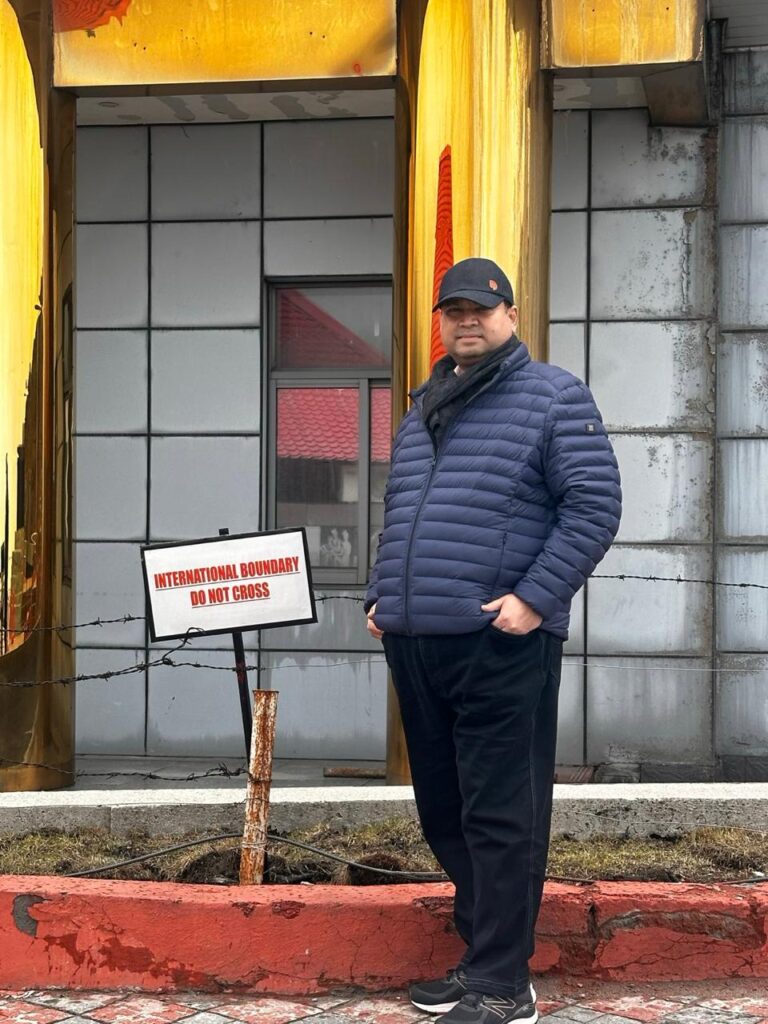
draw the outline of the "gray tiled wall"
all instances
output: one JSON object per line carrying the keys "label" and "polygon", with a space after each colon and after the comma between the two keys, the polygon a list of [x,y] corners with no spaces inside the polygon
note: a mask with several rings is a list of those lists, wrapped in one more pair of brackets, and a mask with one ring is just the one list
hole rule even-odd
{"label": "gray tiled wall", "polygon": [[[764,483],[768,469],[768,208],[764,184],[768,173],[768,54],[758,52],[726,56],[726,115],[719,134],[709,129],[650,128],[646,110],[555,113],[554,236],[571,248],[553,257],[550,359],[588,378],[614,441],[624,481],[625,513],[617,542],[588,585],[582,686],[586,701],[584,753],[588,763],[615,761],[662,770],[665,763],[680,777],[763,778],[768,737],[768,590],[673,582],[678,578],[768,585],[768,508]],[[560,727],[577,736],[584,708],[568,702]],[[586,240],[589,276],[572,273]],[[629,577],[653,575],[671,580],[653,582]]]}
{"label": "gray tiled wall", "polygon": [[[675,579],[768,582],[768,511],[765,500],[768,376],[768,215],[762,183],[768,170],[768,54],[728,55],[717,208],[717,131],[649,127],[646,110],[556,112],[555,119],[550,358],[589,381],[617,446],[628,506],[617,543],[575,605],[563,676],[558,757],[561,763],[624,761],[663,773],[665,764],[696,777],[751,778],[768,752],[768,589],[720,588]],[[142,541],[261,526],[261,276],[387,273],[391,270],[392,122],[345,122],[83,129],[78,139],[78,277],[76,374],[78,619],[144,613],[138,551]],[[317,627],[269,631],[249,637],[249,658],[261,660],[262,684],[282,689],[278,750],[284,756],[381,757],[384,749],[384,671],[379,647],[366,636],[355,603],[320,603]],[[85,684],[77,694],[81,751],[238,754],[242,743],[233,681],[226,672],[199,674],[161,667],[110,685]],[[134,664],[150,651],[140,622],[81,630],[78,668]],[[228,665],[227,643],[211,638],[194,643],[216,666]],[[667,576],[671,582],[601,576]],[[210,401],[195,403],[204,386]]]}
{"label": "gray tiled wall", "polygon": [[[78,133],[77,183],[76,414],[75,553],[78,621],[145,614],[139,554],[141,543],[215,535],[226,524],[233,532],[260,529],[262,520],[262,296],[264,276],[390,274],[392,257],[393,124],[389,118],[301,123],[83,128]],[[342,601],[321,605],[321,622],[315,629],[264,631],[261,641],[270,652],[260,656],[258,633],[245,634],[249,662],[263,660],[262,684],[285,688],[278,720],[278,751],[286,756],[380,757],[384,754],[385,688],[381,649],[366,636],[359,604]],[[241,753],[243,744],[235,680],[229,639],[208,637],[189,644],[206,669],[156,667],[107,682],[85,682],[78,687],[78,749],[82,752],[219,756]],[[78,671],[96,672],[133,666],[157,655],[141,621],[89,627],[79,631]],[[302,646],[324,654],[293,655]]]}
{"label": "gray tiled wall", "polygon": [[580,762],[681,763],[712,764],[712,595],[709,586],[599,577],[661,576],[712,579],[714,419],[715,212],[710,184],[715,173],[712,137],[705,129],[651,128],[646,109],[555,112],[550,358],[588,380],[612,436],[623,477],[625,512],[617,542],[591,581],[567,651],[582,655],[569,669],[580,675],[580,701],[567,696],[561,711],[561,734],[569,738],[560,751]]}
{"label": "gray tiled wall", "polygon": [[[726,65],[726,114],[722,129],[720,164],[720,307],[723,332],[718,344],[717,434],[718,438],[717,571],[722,582],[768,584],[768,506],[765,481],[768,468],[768,258],[768,207],[765,184],[768,173],[768,98],[764,86],[768,72],[767,51],[728,54]],[[716,596],[716,611],[719,679],[715,694],[715,751],[728,778],[767,778],[768,731],[768,589],[720,588]]]}

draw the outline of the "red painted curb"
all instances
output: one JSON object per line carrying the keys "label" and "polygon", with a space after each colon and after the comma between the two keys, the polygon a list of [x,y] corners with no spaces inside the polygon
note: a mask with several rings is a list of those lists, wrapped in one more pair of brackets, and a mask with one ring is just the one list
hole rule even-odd
{"label": "red painted curb", "polygon": [[[351,985],[373,990],[402,986],[414,979],[440,975],[456,961],[462,947],[451,925],[452,889],[447,885],[230,887],[12,876],[0,876],[0,988],[54,987],[108,989],[231,991],[308,994]],[[768,884],[752,887],[635,883],[598,883],[582,886],[548,883],[539,922],[534,971],[615,980],[690,980],[732,977],[768,977]]]}

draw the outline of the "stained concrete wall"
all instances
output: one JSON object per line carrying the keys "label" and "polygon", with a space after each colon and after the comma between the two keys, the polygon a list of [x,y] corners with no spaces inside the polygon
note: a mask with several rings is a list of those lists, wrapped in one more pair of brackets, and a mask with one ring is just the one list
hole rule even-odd
{"label": "stained concrete wall", "polygon": [[624,574],[712,579],[714,416],[716,131],[704,128],[652,128],[645,108],[622,110],[563,111],[555,114],[555,158],[550,359],[583,376],[591,386],[613,439],[622,474],[625,508],[618,540],[579,600],[575,628],[566,649],[568,668],[563,688],[569,711],[561,727],[559,761],[621,764],[620,774],[649,780],[707,777],[712,773],[712,600],[709,586],[599,578]]}
{"label": "stained concrete wall", "polygon": [[[140,565],[140,544],[215,535],[222,525],[235,532],[263,529],[267,522],[261,505],[265,419],[261,409],[266,342],[261,303],[265,280],[283,277],[341,277],[392,273],[393,123],[391,117],[331,118],[291,122],[83,127],[79,129],[77,153],[76,452],[75,507],[77,622],[146,613]],[[335,758],[384,757],[386,673],[381,647],[369,639],[359,603],[341,600],[320,604],[318,627],[246,634],[247,660],[259,667],[262,685],[281,690],[276,755]],[[244,750],[235,678],[231,641],[223,636],[193,642],[185,659],[212,667],[208,670],[157,665],[123,677],[79,683],[77,699],[78,751],[88,753],[222,756]],[[78,631],[77,672],[102,673],[156,660],[164,652],[149,642],[143,621],[89,627]]]}
{"label": "stained concrete wall", "polygon": [[[768,103],[768,50],[754,50],[727,55],[726,68],[725,117],[722,125],[720,215],[720,294],[721,328],[718,349],[717,429],[718,443],[716,522],[718,578],[727,582],[752,581],[768,585],[768,373]],[[738,781],[768,778],[768,587],[762,590],[726,589],[718,592],[716,606],[718,675],[715,690],[715,751],[726,779]]]}
{"label": "stained concrete wall", "polygon": [[644,109],[556,112],[555,129],[551,359],[586,377],[595,394],[615,443],[623,479],[626,509],[617,542],[588,585],[568,652],[569,670],[563,685],[568,711],[561,726],[560,759],[612,765],[600,775],[658,781],[681,779],[763,779],[768,767],[768,590],[598,577],[621,574],[768,584],[768,515],[764,483],[768,470],[768,333],[768,211],[765,182],[768,171],[768,59],[763,51],[726,54],[726,109],[723,124],[714,128],[653,128]]}
{"label": "stained concrete wall", "polygon": [[[768,590],[599,577],[622,575],[768,583],[768,510],[765,497],[768,376],[768,192],[768,60],[764,51],[726,54],[726,108],[723,123],[712,128],[652,128],[645,109],[556,111],[553,173],[551,359],[589,381],[614,440],[624,480],[625,514],[616,545],[574,605],[562,687],[558,760],[565,765],[610,764],[615,775],[646,780],[765,778],[768,760]],[[261,315],[257,282],[265,274],[387,273],[391,258],[391,212],[375,136],[392,122],[362,119],[319,124],[95,128],[81,129],[78,153],[77,516],[78,619],[143,610],[138,555],[139,542],[259,523]],[[318,626],[272,632],[250,656],[261,664],[263,684],[282,689],[278,753],[306,757],[382,757],[384,732],[384,665],[353,601],[321,603]],[[188,674],[160,666],[141,675],[79,686],[79,747],[88,752],[226,754],[241,750],[237,704],[225,673]],[[141,661],[150,653],[141,623],[81,631],[78,671],[98,671]],[[202,413],[186,400],[204,382],[215,394]],[[224,668],[232,656],[209,640],[205,663]],[[326,155],[317,163],[297,158],[312,141]],[[239,489],[236,467],[246,467],[247,485]],[[216,281],[216,304],[203,298]]]}

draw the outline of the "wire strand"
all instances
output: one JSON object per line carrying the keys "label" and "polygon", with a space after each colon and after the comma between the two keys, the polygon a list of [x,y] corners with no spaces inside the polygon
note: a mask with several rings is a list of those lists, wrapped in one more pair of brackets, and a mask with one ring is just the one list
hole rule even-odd
{"label": "wire strand", "polygon": [[[123,668],[43,680],[0,680],[0,689],[22,689],[58,685],[72,685],[79,682],[104,681],[142,673],[153,668],[189,669],[232,674],[242,669],[258,675],[267,672],[271,675],[283,672],[334,670],[343,665],[369,665],[386,663],[386,656],[373,653],[363,658],[333,657],[334,652],[314,651],[297,652],[316,658],[323,657],[334,658],[325,663],[306,665],[277,665],[266,668],[253,663],[247,663],[240,667],[214,664],[206,662],[173,659],[172,655],[182,649],[175,648],[169,652],[147,661],[139,662]],[[728,667],[707,665],[658,664],[659,661],[674,662],[684,658],[662,652],[645,654],[632,653],[597,656],[597,660],[578,660],[578,655],[565,655],[563,664],[573,667],[586,667],[593,671],[626,673],[628,668],[646,673],[676,675],[693,673],[706,676],[747,675],[754,677],[768,675],[768,667],[748,669],[741,666]],[[743,658],[757,657],[766,658],[766,652],[753,651],[729,652]],[[601,659],[605,657],[623,657],[623,663]],[[693,655],[684,660],[708,660]],[[291,657],[295,652],[286,652]]]}
{"label": "wire strand", "polygon": [[[395,877],[404,877],[426,881],[446,880],[446,876],[441,872],[424,872],[388,869],[363,864],[340,856],[305,843],[268,832],[267,837],[268,842],[286,845],[306,850],[324,858],[365,871]],[[62,877],[83,877],[114,870],[192,847],[234,838],[242,840],[242,834],[231,832],[189,841],[105,865],[67,874]]]}
{"label": "wire strand", "polygon": [[[380,875],[425,882],[443,882],[449,880],[443,872],[424,872],[382,868],[346,858],[315,846],[267,831],[267,843],[287,845],[310,852],[323,858],[360,870]],[[108,864],[76,872],[67,873],[62,877],[79,878],[115,870],[200,845],[205,845],[231,839],[242,839],[242,833],[230,832],[188,841]],[[601,879],[550,874],[546,873],[546,880],[573,884],[592,885],[601,881]],[[708,880],[707,884],[750,885],[763,883],[768,885],[768,878],[761,876],[747,879],[723,878]],[[759,834],[765,838],[766,833],[760,830],[740,826],[724,825],[719,826],[698,824],[696,828],[736,827],[743,831]]]}
{"label": "wire strand", "polygon": [[[733,582],[710,579],[685,577],[681,575],[674,576],[644,575],[627,573],[611,574],[595,573],[589,578],[596,579],[624,581],[631,580],[647,582],[666,582],[678,584],[684,583],[726,588],[768,590],[768,584],[744,581]],[[65,632],[80,629],[141,621],[146,621],[146,616],[127,613],[114,618],[97,618],[88,622],[22,628],[0,627],[0,634],[27,635],[38,632]],[[316,604],[332,601],[349,601],[357,603],[364,603],[364,596],[330,594],[315,597]]]}

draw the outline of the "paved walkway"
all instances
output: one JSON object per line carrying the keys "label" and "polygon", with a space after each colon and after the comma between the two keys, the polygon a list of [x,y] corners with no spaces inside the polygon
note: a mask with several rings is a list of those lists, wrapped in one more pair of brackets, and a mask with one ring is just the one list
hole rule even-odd
{"label": "paved walkway", "polygon": [[[312,1024],[410,1024],[431,1019],[413,1009],[403,993],[367,994],[344,992],[321,997],[281,998],[186,994],[159,995],[107,993],[26,991],[14,993],[0,991],[0,1024],[197,1024],[280,1024],[311,1019]],[[547,1024],[737,1024],[768,1024],[768,993],[766,984],[729,980],[713,982],[617,985],[594,983],[579,984],[567,979],[537,979],[540,1017]]]}

